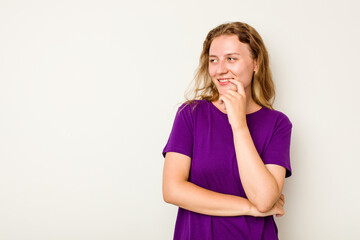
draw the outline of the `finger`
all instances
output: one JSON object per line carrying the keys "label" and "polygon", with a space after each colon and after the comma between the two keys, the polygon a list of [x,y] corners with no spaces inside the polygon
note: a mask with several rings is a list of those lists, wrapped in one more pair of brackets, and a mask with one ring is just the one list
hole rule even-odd
{"label": "finger", "polygon": [[228,100],[228,96],[227,96],[224,94],[219,97],[219,101],[225,103],[223,102],[227,102],[229,99]]}
{"label": "finger", "polygon": [[283,195],[279,198],[282,200],[285,200],[284,196]]}
{"label": "finger", "polygon": [[236,91],[234,90],[228,90],[227,93],[228,94],[237,98],[238,99],[239,99],[241,95]]}
{"label": "finger", "polygon": [[230,101],[228,96],[222,95],[219,97],[219,100],[220,104],[224,106],[226,110],[226,106],[230,104],[229,103]]}
{"label": "finger", "polygon": [[282,193],[281,198],[285,204],[285,197]]}
{"label": "finger", "polygon": [[219,97],[219,102],[222,107],[223,105],[223,107],[226,111],[226,106],[225,101],[224,101],[222,96]]}
{"label": "finger", "polygon": [[240,93],[240,94],[245,96],[246,95],[245,92],[244,88],[243,83],[239,82],[241,81],[232,80],[234,79],[230,79],[228,80],[237,86],[237,92]]}
{"label": "finger", "polygon": [[282,193],[281,196],[280,195],[279,200],[284,200],[284,195]]}
{"label": "finger", "polygon": [[235,97],[231,94],[227,93],[220,96],[222,97],[220,97],[223,101],[227,101],[225,102],[227,103],[234,100]]}
{"label": "finger", "polygon": [[223,104],[224,102],[220,96],[219,99],[220,104]]}
{"label": "finger", "polygon": [[276,212],[276,216],[279,216],[277,217],[282,216],[286,213],[285,212],[283,208],[278,208]]}

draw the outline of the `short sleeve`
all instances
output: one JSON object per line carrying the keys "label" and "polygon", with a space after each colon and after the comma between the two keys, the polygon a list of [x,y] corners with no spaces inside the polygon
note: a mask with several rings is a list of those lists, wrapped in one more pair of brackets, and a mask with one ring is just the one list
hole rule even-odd
{"label": "short sleeve", "polygon": [[176,114],[175,118],[169,138],[164,148],[162,153],[165,158],[166,152],[175,152],[183,154],[188,156],[192,159],[193,145],[193,124],[191,106],[183,104],[184,105],[180,106]]}
{"label": "short sleeve", "polygon": [[264,164],[276,164],[282,166],[286,169],[286,177],[290,177],[292,175],[292,171],[290,161],[290,146],[291,138],[292,124],[287,115],[281,114],[277,120],[275,126],[271,139],[262,156],[262,161],[263,159]]}

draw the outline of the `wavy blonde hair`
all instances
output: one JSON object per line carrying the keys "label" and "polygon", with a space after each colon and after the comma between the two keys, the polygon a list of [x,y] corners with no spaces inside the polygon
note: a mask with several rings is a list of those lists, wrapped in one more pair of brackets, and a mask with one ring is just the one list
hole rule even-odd
{"label": "wavy blonde hair", "polygon": [[210,76],[208,67],[209,65],[209,51],[212,41],[217,37],[224,35],[234,35],[238,36],[239,41],[248,45],[253,59],[257,59],[258,69],[254,74],[251,82],[252,96],[253,100],[260,106],[272,109],[274,108],[272,107],[275,97],[275,89],[270,70],[268,53],[261,37],[257,31],[252,27],[245,23],[239,22],[232,22],[230,23],[222,24],[211,30],[208,34],[203,44],[203,49],[200,57],[198,69],[196,71],[192,88],[191,86],[184,96],[189,104],[195,100],[201,100],[216,101],[219,97],[219,93]]}

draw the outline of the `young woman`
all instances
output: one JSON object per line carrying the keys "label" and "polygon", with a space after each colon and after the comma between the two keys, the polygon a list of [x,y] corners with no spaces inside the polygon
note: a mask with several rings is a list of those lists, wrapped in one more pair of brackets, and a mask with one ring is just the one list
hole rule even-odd
{"label": "young woman", "polygon": [[292,124],[286,115],[272,108],[272,103],[275,93],[270,71],[268,54],[262,39],[255,29],[244,23],[234,22],[218,26],[209,32],[204,42],[198,70],[195,79],[194,96],[180,107],[176,115],[171,133],[163,152],[165,159],[163,177],[163,197],[166,202],[179,206],[174,235],[174,239],[187,240],[278,239],[278,231],[273,215],[280,216],[284,214],[283,206],[285,201],[282,191],[285,178],[291,176],[290,155],[290,145]]}

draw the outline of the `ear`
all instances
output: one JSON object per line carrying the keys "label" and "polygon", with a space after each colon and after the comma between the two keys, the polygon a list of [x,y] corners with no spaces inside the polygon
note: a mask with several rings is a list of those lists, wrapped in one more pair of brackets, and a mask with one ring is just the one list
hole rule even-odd
{"label": "ear", "polygon": [[256,59],[254,59],[254,72],[257,72],[258,70],[258,60]]}

